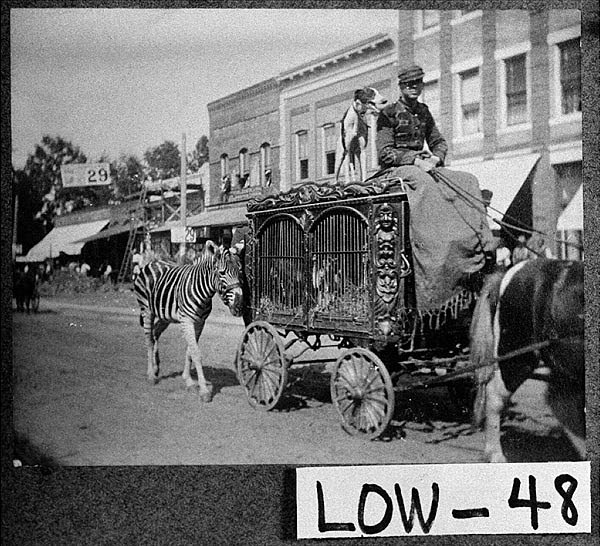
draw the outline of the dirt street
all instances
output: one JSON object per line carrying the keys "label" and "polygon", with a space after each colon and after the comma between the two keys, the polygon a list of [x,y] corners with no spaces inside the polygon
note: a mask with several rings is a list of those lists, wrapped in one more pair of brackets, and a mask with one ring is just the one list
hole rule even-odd
{"label": "dirt street", "polygon": [[[234,356],[243,328],[241,320],[231,316],[218,299],[201,339],[207,379],[213,383],[215,395],[212,403],[202,403],[195,390],[186,389],[181,376],[184,352],[179,326],[171,325],[161,339],[161,378],[154,387],[145,380],[146,362],[143,335],[133,294],[127,290],[116,292],[42,298],[39,314],[14,313],[14,424],[16,433],[42,455],[61,465],[356,464],[480,462],[484,438],[480,432],[470,433],[466,414],[453,403],[445,387],[425,392],[416,391],[397,400],[394,421],[382,440],[367,441],[349,436],[342,429],[329,396],[328,374],[324,365],[295,369],[280,408],[266,413],[251,409],[234,371]],[[510,460],[566,460],[573,456],[544,407],[537,407],[543,385],[529,380],[519,392],[511,412],[513,418],[505,433],[505,446]]]}

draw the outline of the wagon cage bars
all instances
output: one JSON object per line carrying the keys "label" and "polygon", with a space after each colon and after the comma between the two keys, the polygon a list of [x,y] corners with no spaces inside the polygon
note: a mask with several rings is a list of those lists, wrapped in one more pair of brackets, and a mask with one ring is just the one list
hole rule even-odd
{"label": "wagon cage bars", "polygon": [[[429,173],[436,181],[444,184],[461,199],[471,206],[482,206],[499,214],[510,221],[501,220],[494,218],[486,211],[486,215],[499,225],[522,233],[542,235],[545,239],[554,241],[577,249],[582,250],[581,245],[568,241],[558,239],[553,235],[537,230],[530,226],[526,226],[517,220],[503,213],[497,209],[489,205],[480,197],[474,195],[458,186],[436,168],[432,168]],[[530,251],[538,256],[543,257],[536,249],[528,247]]]}

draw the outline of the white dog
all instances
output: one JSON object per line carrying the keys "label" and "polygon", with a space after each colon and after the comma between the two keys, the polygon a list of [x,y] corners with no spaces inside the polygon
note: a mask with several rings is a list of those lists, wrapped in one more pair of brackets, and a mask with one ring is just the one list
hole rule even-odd
{"label": "white dog", "polygon": [[365,179],[366,172],[364,157],[364,152],[368,142],[368,134],[370,125],[375,119],[380,110],[386,105],[387,101],[376,89],[369,87],[355,90],[352,106],[344,113],[341,124],[341,133],[338,139],[336,150],[335,175],[337,184],[342,167],[345,166],[346,181],[361,182]]}

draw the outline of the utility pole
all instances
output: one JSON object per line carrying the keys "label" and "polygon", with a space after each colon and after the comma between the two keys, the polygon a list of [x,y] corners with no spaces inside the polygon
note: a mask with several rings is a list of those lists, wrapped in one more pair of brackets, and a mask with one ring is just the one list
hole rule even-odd
{"label": "utility pole", "polygon": [[[186,134],[183,132],[182,137],[181,164],[180,185],[180,219],[183,233],[185,233],[187,225],[187,164],[186,141]],[[180,243],[180,263],[183,263],[186,251],[186,243],[184,241]]]}

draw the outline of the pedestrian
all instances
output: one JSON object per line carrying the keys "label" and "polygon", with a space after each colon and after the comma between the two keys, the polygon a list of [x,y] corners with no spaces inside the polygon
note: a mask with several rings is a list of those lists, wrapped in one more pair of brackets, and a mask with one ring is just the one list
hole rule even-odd
{"label": "pedestrian", "polygon": [[142,263],[143,261],[143,257],[139,250],[136,248],[133,252],[131,260],[132,260],[132,282],[134,282],[141,272]]}
{"label": "pedestrian", "polygon": [[545,244],[545,240],[541,237],[536,240],[534,251],[535,251],[535,257],[550,259],[555,258],[550,248]]}
{"label": "pedestrian", "polygon": [[512,255],[512,264],[515,265],[520,262],[530,259],[531,255],[530,251],[526,245],[527,240],[525,235],[521,234],[518,238],[517,244],[513,250]]}
{"label": "pedestrian", "polygon": [[80,268],[80,272],[81,276],[85,276],[87,277],[89,273],[91,268],[89,264],[84,260],[81,264]]}
{"label": "pedestrian", "polygon": [[243,300],[243,306],[244,310],[242,315],[245,326],[248,326],[252,321],[251,296],[250,288],[246,272],[245,261],[247,242],[249,235],[249,226],[243,226],[236,228],[232,236],[231,245],[231,252],[238,255],[240,259],[241,269],[241,280]]}
{"label": "pedestrian", "polygon": [[112,267],[109,262],[105,267],[103,273],[103,279],[104,283],[111,283],[112,281]]}
{"label": "pedestrian", "polygon": [[509,249],[506,245],[504,239],[500,239],[499,245],[496,250],[496,266],[508,269],[511,265],[511,253]]}

